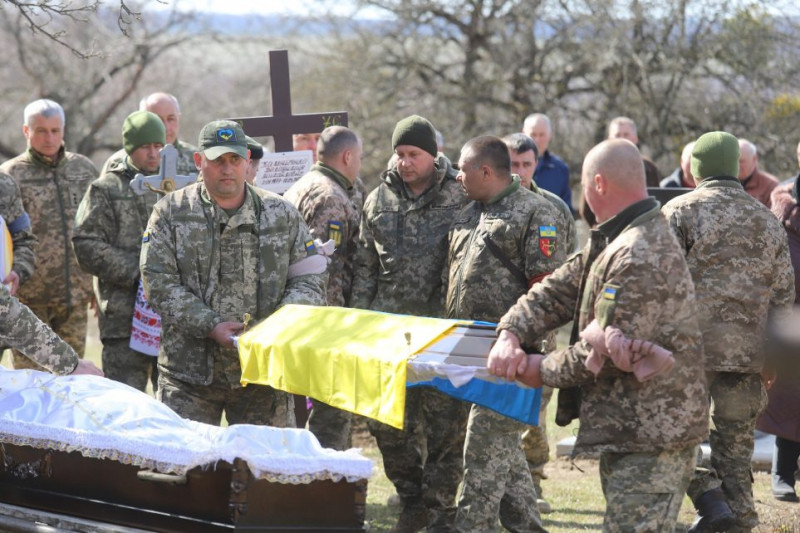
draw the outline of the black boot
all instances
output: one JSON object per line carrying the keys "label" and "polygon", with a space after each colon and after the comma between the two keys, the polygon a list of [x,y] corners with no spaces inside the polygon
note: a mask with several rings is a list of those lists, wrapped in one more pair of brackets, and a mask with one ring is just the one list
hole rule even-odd
{"label": "black boot", "polygon": [[797,469],[798,448],[800,444],[789,440],[776,437],[772,465],[772,491],[773,495],[777,500],[793,502],[799,501],[796,493],[794,489],[795,473]]}
{"label": "black boot", "polygon": [[697,512],[697,517],[693,523],[687,531],[687,533],[724,533],[729,531],[736,523],[735,517],[726,501],[722,489],[718,488],[707,491],[697,498],[694,502]]}

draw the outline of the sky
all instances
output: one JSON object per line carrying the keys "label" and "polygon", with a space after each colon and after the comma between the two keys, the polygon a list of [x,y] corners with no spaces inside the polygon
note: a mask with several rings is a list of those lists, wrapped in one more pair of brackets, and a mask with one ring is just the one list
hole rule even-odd
{"label": "sky", "polygon": [[[154,2],[148,3],[148,7],[159,9],[170,9],[173,5],[182,10],[187,10],[236,14],[259,14],[263,15],[280,14],[290,14],[305,15],[310,13],[316,7],[313,3],[288,0],[166,0],[166,3],[159,4]],[[352,3],[344,0],[335,3],[334,12],[339,11],[344,15],[352,13]]]}

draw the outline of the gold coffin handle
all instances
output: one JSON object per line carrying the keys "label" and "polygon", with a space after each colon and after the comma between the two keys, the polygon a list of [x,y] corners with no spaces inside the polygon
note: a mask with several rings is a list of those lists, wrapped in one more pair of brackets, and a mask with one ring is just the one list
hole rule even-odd
{"label": "gold coffin handle", "polygon": [[158,483],[162,483],[176,485],[184,485],[187,483],[187,479],[186,475],[168,474],[161,473],[150,470],[139,470],[137,473],[137,478],[141,480]]}

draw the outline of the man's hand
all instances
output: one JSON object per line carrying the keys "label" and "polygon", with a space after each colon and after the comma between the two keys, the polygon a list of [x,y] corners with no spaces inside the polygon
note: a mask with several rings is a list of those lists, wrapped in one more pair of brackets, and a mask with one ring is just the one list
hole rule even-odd
{"label": "man's hand", "polygon": [[208,337],[215,341],[222,347],[230,349],[235,349],[233,342],[233,337],[238,335],[244,330],[244,324],[241,322],[221,322],[209,333]]}
{"label": "man's hand", "polygon": [[512,381],[516,379],[517,375],[525,372],[527,363],[527,355],[520,346],[519,340],[516,335],[506,330],[501,330],[499,335],[489,354],[487,365],[490,374]]}
{"label": "man's hand", "polygon": [[531,354],[527,356],[527,363],[525,371],[517,376],[518,381],[530,387],[537,388],[541,387],[543,384],[541,378],[541,363],[544,358],[544,356],[540,354]]}
{"label": "man's hand", "polygon": [[19,286],[20,279],[18,273],[13,270],[11,270],[7,276],[2,281],[2,283],[8,286],[11,295],[15,296]]}
{"label": "man's hand", "polygon": [[70,375],[94,375],[98,376],[103,377],[104,375],[103,371],[99,368],[91,361],[80,359],[76,367],[71,373]]}

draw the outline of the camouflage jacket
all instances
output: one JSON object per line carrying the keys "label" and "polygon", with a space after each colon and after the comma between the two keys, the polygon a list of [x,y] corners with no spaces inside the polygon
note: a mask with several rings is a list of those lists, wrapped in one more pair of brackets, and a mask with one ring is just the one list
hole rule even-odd
{"label": "camouflage jacket", "polygon": [[19,350],[35,362],[56,374],[64,375],[72,372],[77,365],[79,359],[76,352],[44,323],[26,306],[20,303],[18,299],[12,296],[4,285],[0,283],[0,348],[13,347]]}
{"label": "camouflage jacket", "polygon": [[90,183],[97,178],[96,168],[89,159],[81,155],[67,152],[62,148],[55,163],[48,162],[32,149],[0,165],[0,171],[10,174],[19,186],[25,208],[31,218],[33,232],[39,243],[35,273],[19,290],[20,300],[31,306],[63,305],[70,307],[88,304],[91,296],[91,277],[82,272],[72,251],[71,242],[74,218],[79,204]]}
{"label": "camouflage jacket", "polygon": [[447,238],[450,225],[466,202],[463,190],[455,179],[457,174],[446,157],[440,154],[435,163],[438,181],[418,198],[410,198],[396,168],[384,172],[381,184],[369,194],[365,202],[360,226],[359,245],[357,249],[351,303],[352,307],[399,313],[438,317],[443,316],[442,274],[447,257]]}
{"label": "camouflage jacket", "polygon": [[14,256],[12,268],[19,276],[21,284],[27,281],[33,275],[35,264],[35,253],[37,241],[32,231],[31,220],[24,208],[19,187],[9,175],[0,173],[0,215],[5,221],[12,239],[13,252]]}
{"label": "camouflage jacket", "polygon": [[95,297],[98,304],[100,333],[101,339],[126,338],[130,336],[139,274],[139,260],[143,234],[157,197],[155,193],[149,192],[141,196],[134,193],[129,184],[137,172],[125,159],[116,163],[90,186],[82,200],[76,217],[72,240],[75,254],[82,269],[95,277]]}
{"label": "camouflage jacket", "polygon": [[[194,161],[194,153],[198,150],[193,146],[177,139],[173,144],[178,152],[177,169],[178,175],[188,175],[194,173],[199,173]],[[127,158],[127,154],[123,148],[112,154],[106,161],[103,166],[100,173],[102,175],[106,173],[113,165],[115,166]]]}
{"label": "camouflage jacket", "polygon": [[309,227],[313,236],[324,241],[331,239],[336,243],[336,249],[328,268],[329,278],[327,290],[327,304],[335,306],[349,306],[353,275],[353,258],[357,241],[359,224],[363,198],[346,177],[330,167],[318,162],[309,172],[284,193],[284,197],[297,208]]}
{"label": "camouflage jacket", "polygon": [[[254,320],[264,319],[281,306],[288,304],[324,305],[327,274],[309,274],[288,278],[289,266],[315,253],[309,230],[296,209],[287,201],[272,193],[246,185],[246,201],[238,212],[230,217],[211,200],[201,181],[167,195],[156,204],[143,237],[140,267],[149,303],[162,317],[162,334],[159,362],[159,370],[188,383],[208,385],[213,381],[213,361],[219,350],[218,345],[206,336],[222,321],[241,321],[244,312],[249,312]],[[217,311],[220,301],[252,288],[253,308],[240,310],[235,316],[221,316]],[[235,257],[220,258],[220,241],[226,232],[240,250]],[[222,261],[230,264],[230,271],[224,272],[227,277],[236,276],[242,281],[236,286],[219,286]]]}
{"label": "camouflage jacket", "polygon": [[558,217],[556,221],[556,226],[559,234],[560,240],[563,245],[567,255],[573,254],[577,245],[577,238],[575,222],[572,212],[565,202],[557,195],[536,185],[535,181],[531,181],[530,190],[542,196],[554,205],[557,209],[558,213]]}
{"label": "camouflage jacket", "polygon": [[763,343],[768,315],[773,312],[784,313],[794,300],[794,281],[786,234],[777,218],[764,206],[745,192],[738,180],[731,178],[711,178],[705,180],[694,190],[667,203],[662,210],[685,253],[694,282],[697,296],[700,326],[703,333],[707,370],[745,373],[760,372],[764,361]]}
{"label": "camouflage jacket", "polygon": [[631,206],[593,230],[587,247],[522,297],[502,319],[498,327],[514,332],[523,343],[570,321],[577,304],[578,331],[582,331],[595,318],[602,327],[613,324],[629,338],[651,341],[671,351],[676,359],[672,371],[640,384],[633,374],[621,371],[608,361],[596,378],[584,365],[590,347],[582,341],[549,354],[541,365],[542,379],[545,384],[561,388],[581,386],[583,397],[580,413],[580,426],[575,452],[600,451],[629,453],[682,448],[700,443],[708,431],[708,395],[703,366],[701,333],[697,324],[693,284],[683,254],[655,200],[646,199]]}
{"label": "camouflage jacket", "polygon": [[[557,268],[565,258],[564,247],[556,227],[557,212],[550,202],[535,194],[521,188],[517,176],[508,188],[486,205],[473,200],[456,217],[449,234],[448,270],[446,308],[447,317],[492,321],[496,322],[528,289],[529,284],[540,279]],[[486,242],[488,237],[527,280],[525,284],[497,257]]]}

